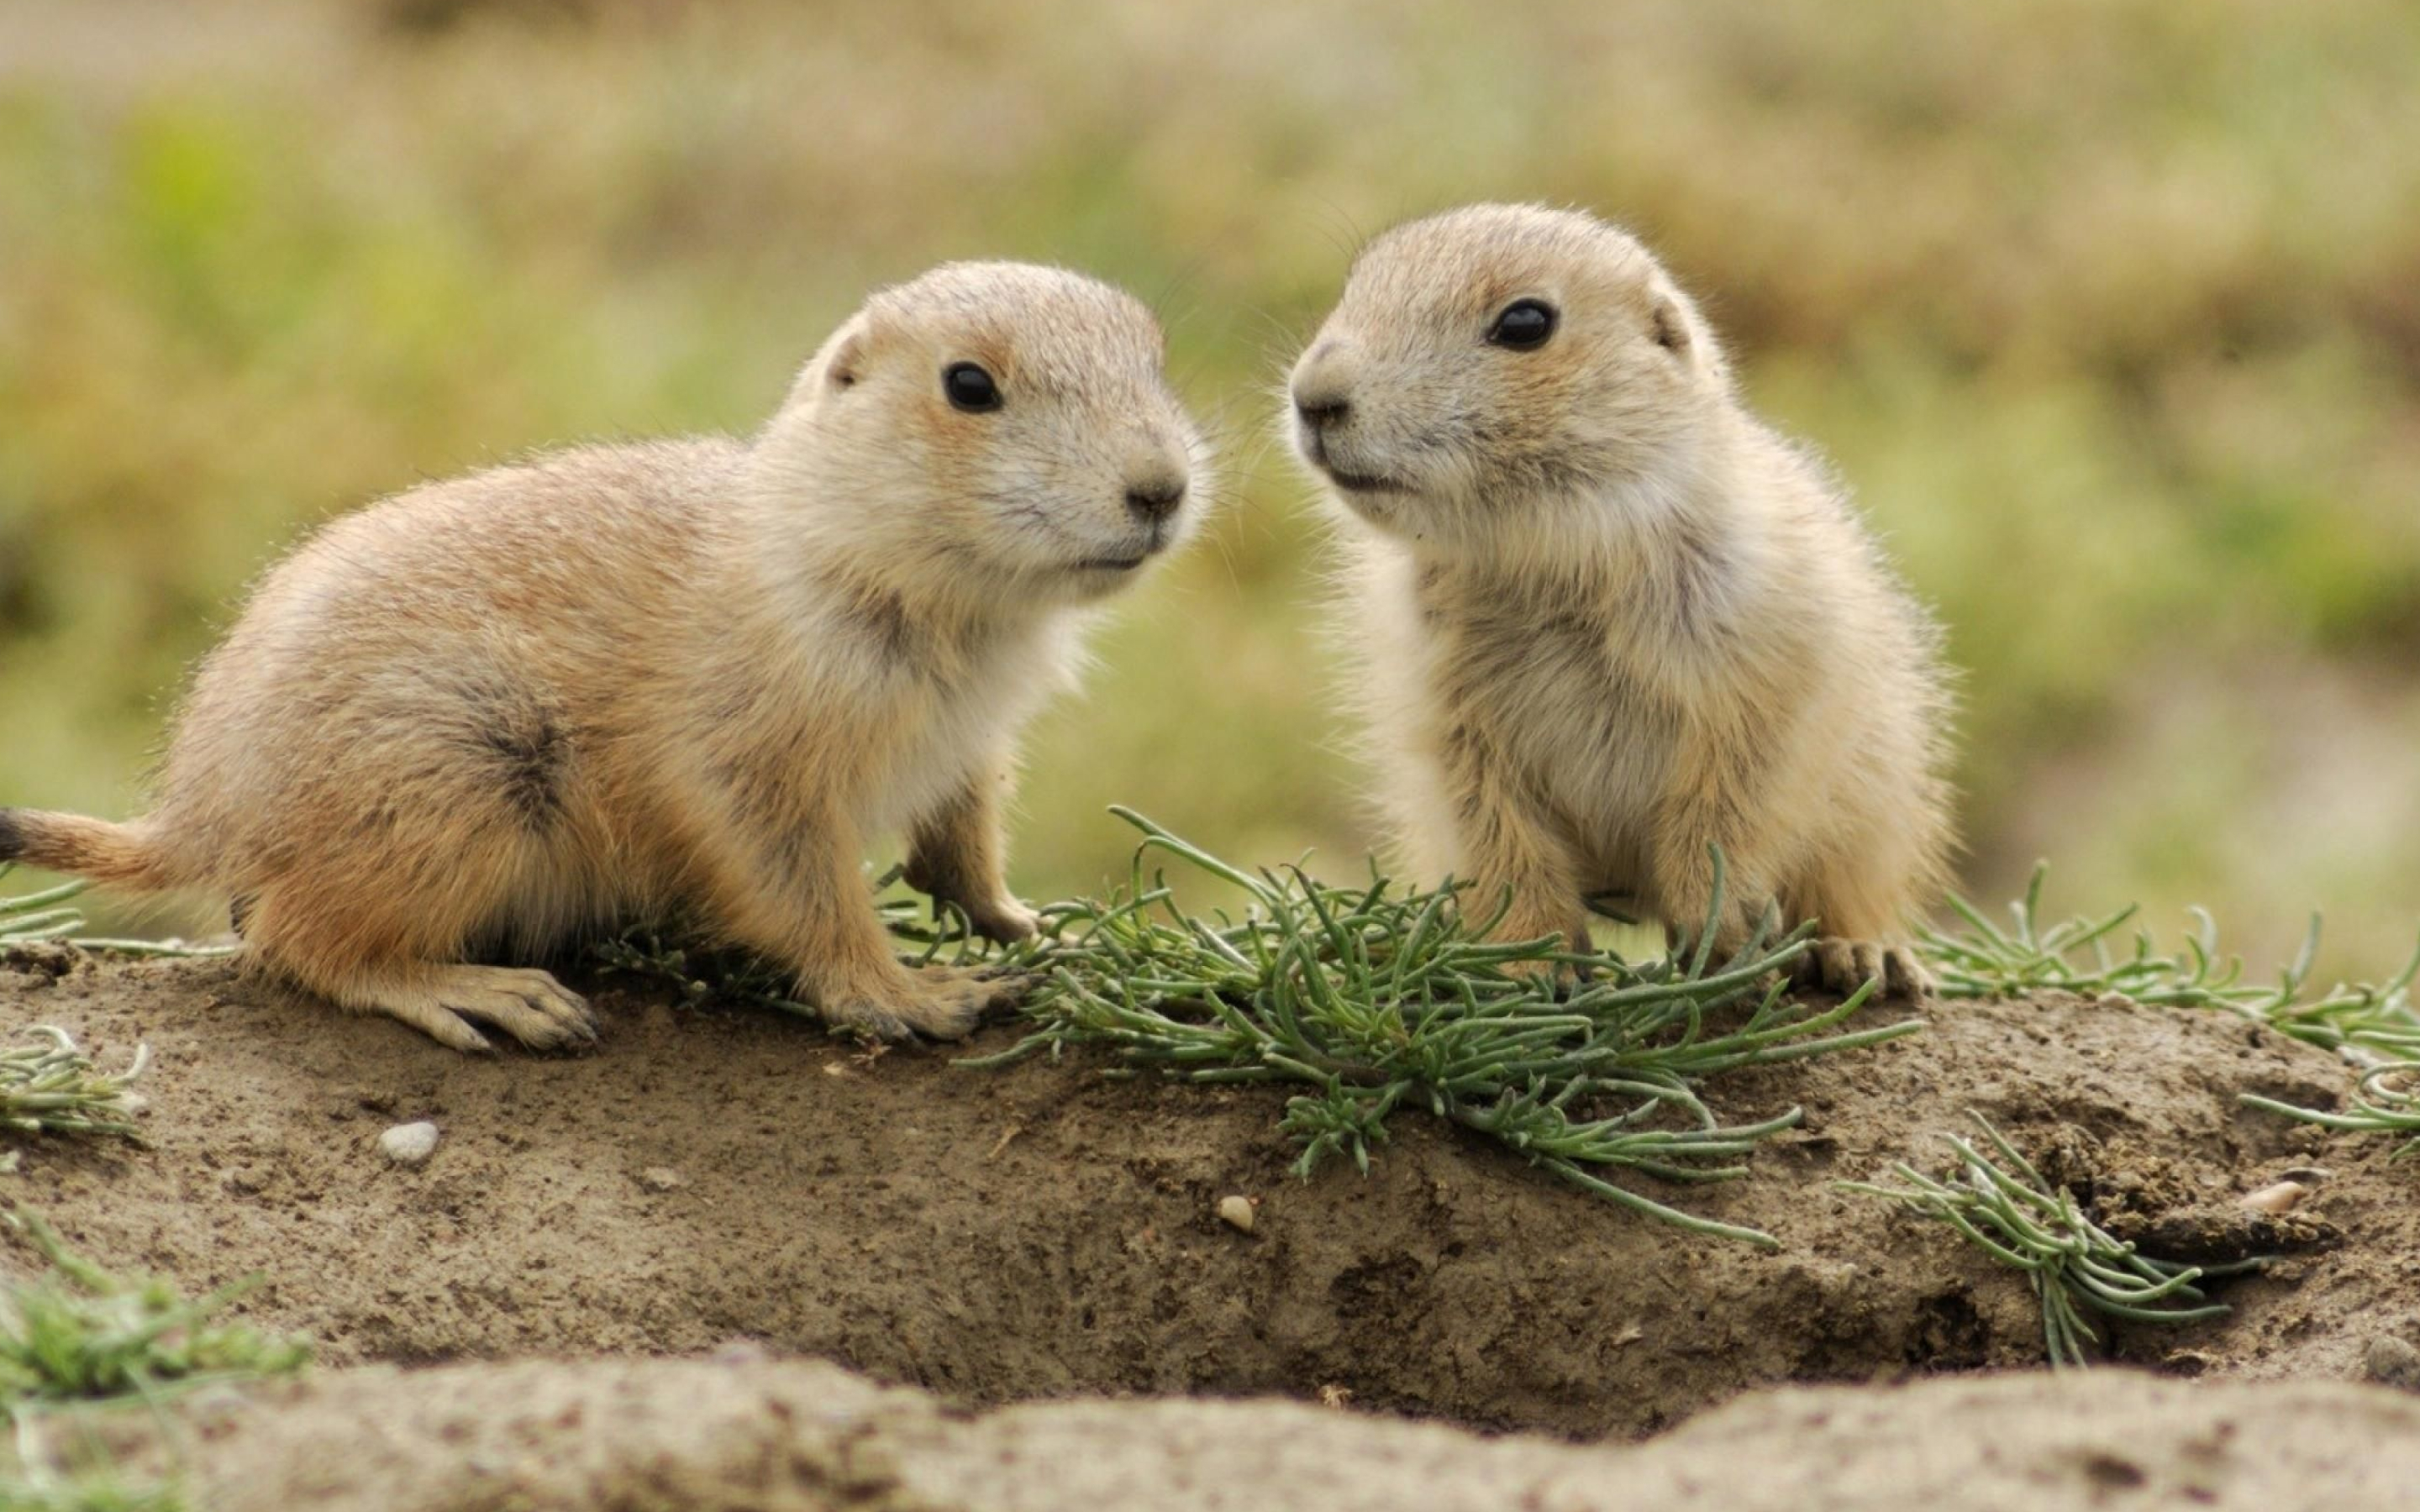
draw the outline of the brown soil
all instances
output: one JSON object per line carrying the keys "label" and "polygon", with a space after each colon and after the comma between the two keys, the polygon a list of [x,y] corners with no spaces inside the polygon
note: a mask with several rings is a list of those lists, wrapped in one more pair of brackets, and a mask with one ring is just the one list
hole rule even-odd
{"label": "brown soil", "polygon": [[[1942,1135],[1978,1109],[2120,1224],[2218,1254],[2297,1245],[2273,1272],[2217,1285],[2234,1316],[2184,1329],[2117,1328],[2120,1358],[2187,1376],[2352,1380],[2373,1351],[2420,1338],[2420,1168],[2388,1165],[2386,1141],[2331,1137],[2237,1105],[2243,1090],[2324,1105],[2348,1087],[2334,1059],[2229,1017],[2065,999],[1941,1006],[1929,1032],[1869,1051],[1756,1073],[1719,1088],[1719,1112],[1745,1119],[1803,1103],[1808,1126],[1757,1157],[1750,1181],[1652,1195],[1779,1236],[1779,1254],[1681,1232],[1559,1184],[1488,1143],[1403,1115],[1366,1180],[1342,1164],[1297,1183],[1276,1123],[1283,1094],[1104,1080],[1097,1061],[972,1072],[912,1049],[872,1057],[773,1013],[675,1008],[651,992],[594,981],[604,1043],[582,1057],[466,1059],[385,1021],[347,1017],[205,963],[108,965],[36,953],[0,962],[0,1027],[57,1022],[110,1064],[150,1042],[148,1147],[34,1139],[0,1196],[44,1212],[74,1246],[112,1266],[162,1272],[198,1290],[257,1271],[270,1280],[242,1305],[259,1324],[314,1335],[330,1365],[701,1354],[741,1337],[980,1406],[1073,1394],[1350,1395],[1357,1407],[1577,1437],[1649,1435],[1761,1384],[1897,1379],[2040,1362],[2039,1318],[2025,1288],[1946,1230],[1831,1184],[1882,1174],[1895,1158],[1938,1168]],[[2284,1226],[2247,1225],[2233,1200],[2299,1167],[2332,1172]],[[386,1126],[427,1118],[444,1139],[425,1168],[390,1167],[375,1146]],[[566,1377],[618,1381],[659,1406],[683,1399],[661,1371]],[[1261,1201],[1249,1236],[1215,1216],[1231,1193]],[[340,1371],[311,1391],[380,1390]],[[26,1254],[0,1249],[0,1269],[30,1270]]]}

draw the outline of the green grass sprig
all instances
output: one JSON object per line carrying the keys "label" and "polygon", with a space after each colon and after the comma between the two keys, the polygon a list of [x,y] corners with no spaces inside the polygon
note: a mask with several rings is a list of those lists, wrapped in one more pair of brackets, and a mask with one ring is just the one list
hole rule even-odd
{"label": "green grass sprig", "polygon": [[[0,1512],[173,1512],[186,1504],[174,1481],[127,1478],[89,1436],[75,1469],[62,1469],[44,1443],[44,1421],[73,1409],[144,1408],[155,1412],[178,1395],[215,1383],[270,1379],[298,1373],[309,1360],[309,1346],[220,1319],[221,1313],[259,1282],[254,1276],[198,1298],[189,1298],[164,1278],[121,1278],[72,1252],[39,1218],[22,1210],[5,1218],[41,1256],[50,1269],[39,1278],[0,1290],[0,1420],[14,1427],[14,1465],[0,1469]],[[89,1430],[91,1423],[69,1413],[67,1422]]]}
{"label": "green grass sprig", "polygon": [[2368,1068],[2357,1082],[2350,1110],[2340,1113],[2304,1107],[2247,1092],[2239,1096],[2241,1103],[2339,1132],[2401,1134],[2411,1136],[2390,1157],[2397,1161],[2420,1152],[2420,1059],[2384,1062]]}
{"label": "green grass sprig", "polygon": [[[233,945],[194,945],[178,939],[154,940],[90,936],[83,933],[86,921],[85,915],[70,903],[92,886],[88,881],[74,880],[29,894],[0,898],[0,949],[55,940],[95,953],[145,957],[185,958],[227,956],[235,951]],[[14,863],[0,864],[0,882],[16,870]]]}
{"label": "green grass sprig", "polygon": [[269,1337],[247,1325],[217,1321],[225,1308],[260,1283],[252,1276],[199,1298],[187,1298],[164,1278],[122,1278],[74,1254],[39,1217],[21,1210],[7,1219],[49,1263],[49,1273],[0,1294],[0,1418],[15,1419],[41,1407],[81,1402],[159,1401],[170,1394],[215,1381],[259,1379],[294,1373],[309,1360],[309,1347],[300,1341]]}
{"label": "green grass sprig", "polygon": [[2227,1306],[2208,1302],[2196,1284],[2201,1278],[2260,1268],[2265,1257],[2204,1268],[2151,1258],[2093,1223],[2070,1192],[2047,1182],[2035,1166],[1978,1112],[1974,1114],[1998,1161],[1963,1137],[1946,1135],[1959,1160],[1958,1171],[1946,1180],[1927,1176],[1903,1162],[1892,1165],[1904,1186],[1842,1181],[1839,1189],[1883,1197],[1921,1215],[1946,1223],[1997,1262],[2024,1273],[2040,1306],[2047,1354],[2054,1367],[2082,1366],[2100,1339],[2086,1314],[2152,1324],[2179,1324],[2226,1315]]}
{"label": "green grass sprig", "polygon": [[[0,896],[0,947],[58,939],[83,929],[84,914],[68,903],[88,888],[89,883],[71,881],[32,893],[14,896]],[[0,865],[0,880],[4,880],[16,869],[13,863]]]}
{"label": "green grass sprig", "polygon": [[137,1140],[142,1136],[133,1120],[145,1103],[131,1088],[149,1065],[148,1045],[138,1044],[130,1064],[121,1072],[102,1072],[65,1030],[50,1025],[24,1028],[17,1044],[0,1046],[0,1131],[112,1135]]}
{"label": "green grass sprig", "polygon": [[[1623,1169],[1680,1183],[1737,1180],[1756,1145],[1801,1121],[1797,1107],[1752,1123],[1725,1123],[1702,1099],[1705,1081],[1724,1072],[1867,1047],[1917,1030],[1918,1020],[1849,1029],[1872,987],[1828,1010],[1809,1012],[1784,1000],[1790,969],[1809,947],[1807,927],[1776,935],[1768,925],[1730,960],[1716,962],[1703,944],[1685,959],[1632,964],[1612,953],[1574,952],[1559,939],[1489,940],[1496,919],[1469,918],[1460,888],[1400,889],[1374,872],[1367,887],[1331,887],[1295,868],[1250,872],[1221,859],[1125,808],[1111,811],[1143,833],[1128,884],[1107,900],[1063,903],[1042,909],[1043,937],[996,958],[1037,978],[1020,1011],[1034,1027],[1007,1051],[961,1062],[981,1069],[1078,1047],[1108,1049],[1125,1074],[1154,1073],[1195,1084],[1279,1083],[1311,1088],[1288,1103],[1280,1126],[1301,1142],[1298,1175],[1341,1153],[1364,1170],[1390,1115],[1416,1108],[1497,1140],[1562,1180],[1637,1211],[1696,1231],[1776,1246],[1771,1235],[1694,1215],[1611,1182],[1602,1173]],[[1183,913],[1163,872],[1143,870],[1155,854],[1241,888],[1249,902],[1241,917]],[[1568,994],[1558,994],[1551,971],[1563,966],[1588,973]]]}
{"label": "green grass sprig", "polygon": [[2313,992],[2313,973],[2320,939],[2320,918],[2314,914],[2301,949],[2271,982],[2248,980],[2242,958],[2220,953],[2215,922],[2204,909],[2190,910],[2195,925],[2175,953],[2161,952],[2149,931],[2136,930],[2127,953],[2113,952],[2110,942],[2139,912],[2134,904],[2098,918],[2079,917],[2045,925],[2040,904],[2048,867],[2037,865],[2024,898],[2010,904],[2011,925],[1997,926],[1962,897],[1948,900],[1968,929],[1956,936],[1928,928],[1920,933],[1920,947],[1947,997],[2016,996],[2047,990],[2091,995],[2116,995],[2146,1005],[2211,1009],[2233,1012],[2298,1040],[2366,1060],[2420,1058],[2420,1014],[2414,1011],[2411,989],[2420,975],[2420,950],[2392,978],[2380,984],[2341,983]]}

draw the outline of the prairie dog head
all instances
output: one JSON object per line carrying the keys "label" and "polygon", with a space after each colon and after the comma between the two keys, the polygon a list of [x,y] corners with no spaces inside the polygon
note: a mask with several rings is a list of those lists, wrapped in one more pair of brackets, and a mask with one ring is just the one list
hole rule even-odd
{"label": "prairie dog head", "polygon": [[952,263],[875,294],[805,365],[783,409],[755,444],[759,477],[769,481],[773,507],[813,513],[804,538],[846,549],[861,564],[1007,602],[1082,602],[1111,593],[1187,535],[1197,516],[1203,444],[1163,378],[1164,338],[1152,313],[1125,292],[1065,270],[1006,262]]}
{"label": "prairie dog head", "polygon": [[1730,403],[1726,365],[1701,316],[1650,253],[1631,236],[1585,213],[1528,206],[1476,205],[1404,224],[1377,237],[1357,256],[1340,301],[1295,366],[1290,383],[1295,448],[1355,513],[1388,533],[1452,549],[1546,547],[1620,522],[1610,513],[1644,506],[1688,473],[1698,440]]}

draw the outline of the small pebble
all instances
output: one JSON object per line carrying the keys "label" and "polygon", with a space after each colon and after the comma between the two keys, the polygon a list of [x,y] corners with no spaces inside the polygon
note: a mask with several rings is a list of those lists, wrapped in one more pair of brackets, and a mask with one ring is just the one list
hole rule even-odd
{"label": "small pebble", "polygon": [[2400,1337],[2381,1334],[2372,1339],[2365,1351],[2364,1365],[2366,1378],[2381,1383],[2411,1389],[2420,1389],[2420,1350]]}
{"label": "small pebble", "polygon": [[440,1132],[435,1122],[420,1121],[390,1127],[380,1136],[379,1147],[388,1160],[398,1165],[415,1167],[426,1163],[433,1153],[439,1142]]}
{"label": "small pebble", "polygon": [[1220,1199],[1217,1209],[1218,1216],[1235,1229],[1249,1234],[1254,1230],[1256,1220],[1256,1205],[1250,1198],[1238,1195],[1232,1195]]}
{"label": "small pebble", "polygon": [[2288,1180],[2278,1181],[2239,1198],[2239,1206],[2250,1211],[2272,1215],[2286,1212],[2300,1203],[2311,1192],[2309,1187],[2298,1181]]}
{"label": "small pebble", "polygon": [[639,1173],[638,1181],[643,1188],[654,1192],[666,1192],[684,1187],[689,1183],[682,1174],[673,1168],[658,1166],[647,1168]]}

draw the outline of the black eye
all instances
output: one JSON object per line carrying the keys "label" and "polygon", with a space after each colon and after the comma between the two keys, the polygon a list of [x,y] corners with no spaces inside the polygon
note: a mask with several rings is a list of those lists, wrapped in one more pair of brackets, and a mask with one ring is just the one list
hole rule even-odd
{"label": "black eye", "polygon": [[1558,314],[1552,306],[1535,299],[1523,299],[1513,302],[1499,314],[1487,335],[1490,343],[1516,350],[1531,350],[1543,346],[1552,335],[1558,324]]}
{"label": "black eye", "polygon": [[951,403],[961,411],[977,412],[994,410],[1001,407],[1001,397],[993,377],[984,367],[972,363],[960,362],[946,367],[942,375],[944,392]]}

